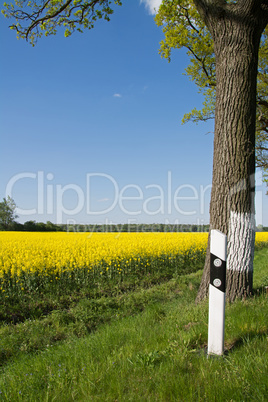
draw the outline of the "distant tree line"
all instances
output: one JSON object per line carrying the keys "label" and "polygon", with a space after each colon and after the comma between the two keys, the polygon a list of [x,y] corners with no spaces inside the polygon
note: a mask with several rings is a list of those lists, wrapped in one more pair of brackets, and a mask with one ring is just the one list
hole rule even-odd
{"label": "distant tree line", "polygon": [[172,224],[154,223],[152,224],[90,224],[86,225],[82,224],[70,225],[60,225],[64,231],[73,232],[129,232],[209,232],[209,224],[205,225],[187,224]]}
{"label": "distant tree line", "polygon": [[18,217],[16,214],[16,205],[14,200],[9,196],[6,199],[5,197],[1,203],[0,201],[0,230],[3,231],[62,231],[63,229],[62,227],[53,223],[49,221],[45,223],[41,222],[37,222],[33,220],[29,220],[23,224],[17,222],[16,219]]}
{"label": "distant tree line", "polygon": [[33,220],[29,220],[23,224],[15,222],[14,221],[13,227],[7,230],[23,231],[27,231],[34,232],[34,231],[39,232],[50,232],[63,231],[63,230],[60,226],[49,221],[45,222],[47,223],[41,222],[37,222]]}
{"label": "distant tree line", "polygon": [[[100,233],[109,232],[115,232],[119,233],[124,232],[164,232],[209,232],[209,224],[204,224],[200,225],[194,224],[164,224],[160,223],[146,224],[71,224],[55,224],[49,221],[45,222],[38,222],[31,220],[23,224],[14,222],[6,228],[1,228],[1,230],[17,231],[44,232],[60,232],[58,231],[67,232],[96,232]],[[268,231],[268,227],[264,227],[260,224],[256,229],[256,231]]]}
{"label": "distant tree line", "polygon": [[[60,231],[67,232],[119,232],[117,233],[126,232],[209,232],[209,224],[169,224],[160,223],[146,224],[135,224],[131,223],[119,224],[55,224],[49,221],[45,222],[37,222],[34,220],[30,220],[22,224],[15,221],[18,216],[15,214],[16,204],[12,198],[8,197],[3,199],[3,202],[0,202],[0,231],[19,231],[42,232],[56,232]],[[268,231],[268,228],[259,224],[255,231]]]}

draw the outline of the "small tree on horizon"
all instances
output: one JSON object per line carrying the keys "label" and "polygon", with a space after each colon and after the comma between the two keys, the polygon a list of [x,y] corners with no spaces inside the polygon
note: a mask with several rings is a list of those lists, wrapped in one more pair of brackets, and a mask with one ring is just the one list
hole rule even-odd
{"label": "small tree on horizon", "polygon": [[3,198],[3,202],[0,202],[0,228],[3,230],[8,230],[15,221],[15,219],[19,216],[15,214],[16,209],[16,205],[13,199],[9,196],[7,198]]}

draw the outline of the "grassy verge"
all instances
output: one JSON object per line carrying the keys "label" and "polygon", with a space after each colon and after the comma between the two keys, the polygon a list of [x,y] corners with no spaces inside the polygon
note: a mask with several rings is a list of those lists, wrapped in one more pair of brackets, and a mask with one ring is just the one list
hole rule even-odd
{"label": "grassy verge", "polygon": [[62,309],[62,305],[43,316],[16,324],[3,324],[0,330],[1,371],[0,386],[0,400],[54,401],[138,401],[202,401],[265,401],[268,393],[267,378],[268,349],[267,345],[268,323],[267,293],[266,295],[268,248],[256,252],[254,275],[255,296],[248,300],[238,301],[226,307],[226,320],[225,345],[228,352],[223,359],[207,359],[205,352],[207,337],[207,302],[195,305],[194,301],[202,271],[174,278],[162,284],[144,286],[140,283],[135,289],[114,295],[107,294],[94,299],[82,298]]}

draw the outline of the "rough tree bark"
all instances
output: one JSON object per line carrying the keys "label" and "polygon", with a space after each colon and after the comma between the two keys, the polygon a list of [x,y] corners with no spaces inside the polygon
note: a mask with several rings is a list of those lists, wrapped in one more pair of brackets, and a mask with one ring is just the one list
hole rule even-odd
{"label": "rough tree bark", "polygon": [[[255,182],[254,176],[255,170],[255,131],[256,109],[256,88],[259,44],[261,35],[268,21],[268,1],[242,0],[226,4],[224,0],[214,1],[201,1],[195,0],[195,4],[209,29],[213,37],[216,60],[216,100],[214,142],[213,175],[210,209],[210,229],[218,229],[227,235],[228,246],[227,253],[227,282],[226,295],[228,300],[232,301],[236,298],[252,294],[253,285],[253,266],[255,235],[255,210],[254,206]],[[206,260],[202,279],[196,301],[200,301],[208,295],[210,264],[209,243],[208,245]]]}

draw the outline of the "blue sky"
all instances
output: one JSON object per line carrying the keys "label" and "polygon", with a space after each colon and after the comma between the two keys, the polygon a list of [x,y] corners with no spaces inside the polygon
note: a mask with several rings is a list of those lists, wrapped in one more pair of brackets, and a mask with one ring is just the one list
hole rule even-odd
{"label": "blue sky", "polygon": [[[19,221],[24,222],[28,220],[82,223],[209,223],[209,199],[212,174],[213,136],[213,122],[181,125],[183,115],[195,107],[200,108],[203,100],[196,87],[183,73],[189,61],[184,49],[173,53],[171,64],[158,55],[159,43],[163,37],[161,29],[156,26],[151,9],[139,0],[131,0],[116,8],[110,22],[99,21],[93,30],[75,34],[65,39],[61,29],[56,36],[40,39],[35,47],[21,40],[17,40],[14,32],[8,29],[9,21],[1,17],[0,38],[1,53],[0,76],[1,89],[0,108],[1,112],[0,189],[0,199],[11,193],[18,207]],[[265,194],[266,189],[257,178],[257,224],[268,225],[268,198]],[[158,1],[148,1],[146,5],[156,6]]]}

